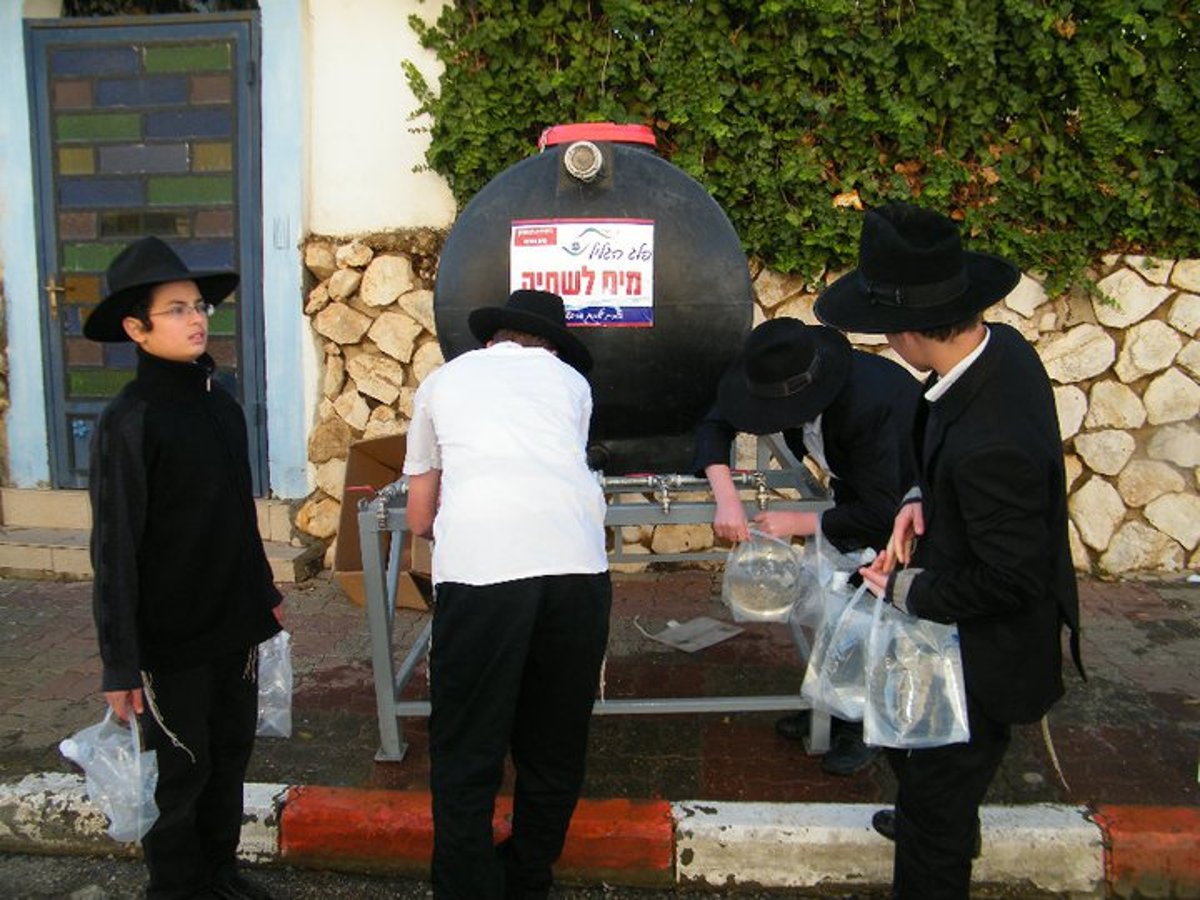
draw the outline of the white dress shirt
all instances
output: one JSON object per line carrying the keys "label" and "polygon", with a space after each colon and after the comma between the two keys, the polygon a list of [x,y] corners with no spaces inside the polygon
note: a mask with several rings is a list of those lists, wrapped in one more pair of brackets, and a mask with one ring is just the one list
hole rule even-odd
{"label": "white dress shirt", "polygon": [[586,444],[592,405],[590,388],[585,378],[549,351],[505,342],[460,355],[431,374],[417,390],[403,471],[410,476],[441,469],[439,508],[434,520],[433,583],[491,584],[542,575],[599,573],[608,570],[603,524],[607,506],[598,480],[586,465]]}

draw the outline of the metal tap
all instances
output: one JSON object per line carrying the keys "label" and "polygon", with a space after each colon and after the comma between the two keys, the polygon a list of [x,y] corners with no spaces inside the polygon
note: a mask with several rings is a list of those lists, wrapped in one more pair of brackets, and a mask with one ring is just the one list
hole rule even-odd
{"label": "metal tap", "polygon": [[399,498],[406,497],[408,489],[407,477],[403,477],[381,488],[371,502],[375,504],[375,509],[379,531],[387,531],[389,509],[393,502]]}
{"label": "metal tap", "polygon": [[654,476],[653,480],[654,486],[654,495],[659,504],[661,510],[664,515],[669,514],[672,501],[670,493],[670,487],[669,476]]}
{"label": "metal tap", "polygon": [[767,482],[766,473],[762,471],[756,471],[752,473],[754,482],[756,502],[759,510],[766,510],[770,499],[767,487]]}

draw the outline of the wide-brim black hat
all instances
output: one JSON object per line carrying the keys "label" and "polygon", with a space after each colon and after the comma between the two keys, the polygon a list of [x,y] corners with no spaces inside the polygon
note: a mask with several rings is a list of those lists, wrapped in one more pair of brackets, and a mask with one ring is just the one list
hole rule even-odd
{"label": "wide-brim black hat", "polygon": [[238,274],[231,271],[204,271],[190,270],[172,248],[158,237],[146,237],[131,243],[116,256],[107,268],[105,278],[108,293],[90,314],[84,324],[83,331],[86,338],[102,342],[118,342],[130,340],[122,325],[122,320],[131,314],[132,307],[155,285],[179,281],[194,281],[203,299],[213,306],[218,305],[235,290],[239,282]]}
{"label": "wide-brim black hat", "polygon": [[472,333],[482,344],[486,344],[498,330],[509,329],[533,335],[550,341],[556,348],[559,358],[583,374],[587,374],[592,367],[593,361],[590,353],[581,341],[566,328],[564,302],[558,294],[533,290],[518,290],[511,293],[504,306],[492,306],[475,309],[468,315],[468,325]]}
{"label": "wide-brim black hat", "polygon": [[717,410],[736,430],[756,434],[769,434],[809,422],[827,408],[844,384],[850,369],[852,350],[846,337],[833,329],[820,325],[810,326],[796,319],[781,317],[762,323],[750,333],[739,356],[722,377],[717,391]]}
{"label": "wide-brim black hat", "polygon": [[820,321],[844,331],[882,334],[938,328],[968,319],[1009,294],[1021,277],[1018,268],[997,256],[963,249],[957,225],[945,216],[905,203],[893,203],[864,214],[857,267],[835,281],[819,296],[814,309]]}

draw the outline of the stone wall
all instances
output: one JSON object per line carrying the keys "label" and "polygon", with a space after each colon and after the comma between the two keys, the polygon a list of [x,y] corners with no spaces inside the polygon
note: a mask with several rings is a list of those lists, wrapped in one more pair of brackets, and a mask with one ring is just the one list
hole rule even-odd
{"label": "stone wall", "polygon": [[341,243],[321,238],[310,239],[304,250],[304,263],[315,282],[305,301],[305,313],[324,351],[319,408],[308,443],[308,458],[315,468],[317,489],[297,511],[296,528],[315,538],[330,541],[325,566],[332,562],[349,445],[355,441],[405,433],[417,384],[444,360],[434,333],[432,279],[442,236],[423,230],[397,235],[384,235]]}
{"label": "stone wall", "polygon": [[[1012,324],[1036,346],[1054,383],[1069,483],[1072,551],[1077,568],[1107,576],[1166,575],[1200,567],[1200,340],[1200,260],[1171,260],[1113,255],[1094,274],[1100,289],[1090,294],[1081,288],[1050,298],[1037,278],[1025,275],[1014,292],[987,313],[986,319]],[[298,512],[297,528],[319,539],[335,539],[348,447],[356,440],[406,432],[416,385],[443,360],[434,332],[432,288],[440,235],[422,231],[341,241],[313,237],[305,247],[305,263],[315,282],[304,309],[325,352],[320,408],[308,447],[319,487]],[[755,267],[755,322],[787,315],[812,323],[815,294],[802,280]],[[626,529],[627,552],[650,554],[712,547],[713,537],[707,525]],[[851,335],[858,347],[896,358],[881,336]]]}

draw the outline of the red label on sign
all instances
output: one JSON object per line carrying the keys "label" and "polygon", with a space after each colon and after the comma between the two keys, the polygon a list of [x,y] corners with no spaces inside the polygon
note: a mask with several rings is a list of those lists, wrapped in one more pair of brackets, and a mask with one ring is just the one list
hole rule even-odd
{"label": "red label on sign", "polygon": [[541,226],[537,227],[516,228],[512,239],[515,246],[554,246],[557,242],[557,229],[552,226]]}

